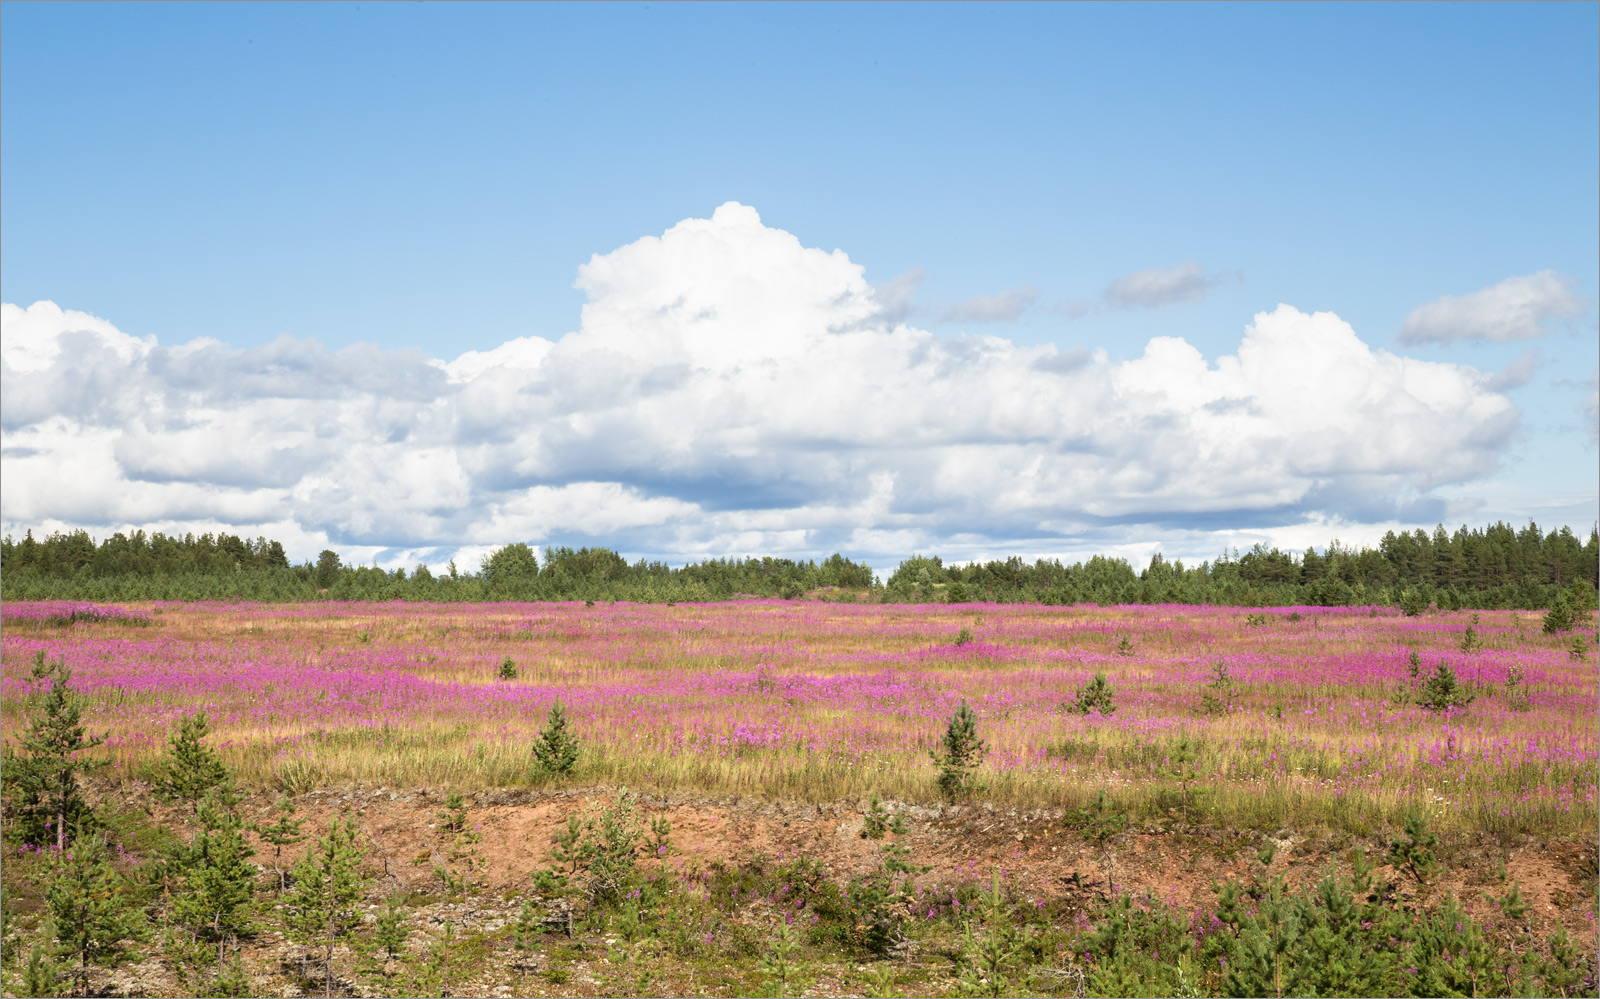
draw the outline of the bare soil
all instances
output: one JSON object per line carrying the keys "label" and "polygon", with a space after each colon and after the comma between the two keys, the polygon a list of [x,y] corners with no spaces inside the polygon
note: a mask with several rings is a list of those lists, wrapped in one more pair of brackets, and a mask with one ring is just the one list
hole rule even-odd
{"label": "bare soil", "polygon": [[[1224,880],[1280,875],[1291,885],[1317,880],[1334,864],[1347,871],[1357,846],[1404,886],[1402,899],[1423,903],[1453,892],[1481,916],[1491,912],[1490,898],[1519,881],[1535,933],[1547,932],[1561,919],[1592,959],[1595,953],[1596,843],[1476,838],[1441,844],[1439,852],[1448,869],[1425,886],[1381,864],[1388,843],[1376,837],[1361,841],[1316,828],[1283,828],[1266,835],[1171,822],[1134,827],[1118,835],[1103,854],[1060,811],[999,809],[982,804],[932,807],[885,802],[906,820],[907,831],[896,838],[927,871],[923,883],[988,882],[997,866],[1010,890],[1031,900],[1061,903],[1061,912],[1087,908],[1106,897],[1108,886],[1193,910],[1213,903],[1213,885]],[[438,826],[447,794],[442,790],[323,790],[297,799],[308,831],[324,829],[335,816],[354,816],[366,836],[373,879],[367,902],[373,910],[398,888],[422,903],[413,910],[413,927],[423,930],[450,922],[462,933],[505,932],[524,898],[536,895],[531,872],[549,864],[552,839],[572,813],[610,802],[617,789],[591,787],[565,790],[512,789],[482,792],[467,799],[469,825],[478,829],[473,878],[482,886],[465,901],[439,893],[435,868],[447,847]],[[684,865],[737,865],[761,856],[774,861],[800,854],[821,862],[841,882],[878,865],[878,843],[861,835],[866,802],[813,803],[641,795],[637,802],[647,817],[663,815],[671,822],[672,870]],[[455,995],[617,995],[592,947],[573,964],[570,980],[557,984],[515,970],[509,945],[503,944],[481,968],[455,987]],[[301,995],[291,973],[302,951],[270,931],[247,948],[244,957],[259,995]],[[101,995],[178,995],[163,960],[153,959],[100,978]],[[696,982],[692,970],[687,980],[660,979],[652,989],[671,994],[749,994],[736,978]],[[841,956],[836,969],[819,974],[808,995],[860,995],[854,964]],[[148,811],[154,820],[182,828],[184,816],[131,795],[119,804]],[[245,813],[269,822],[273,796],[263,792],[247,800]],[[352,977],[341,977],[334,994],[367,995]],[[1269,837],[1275,850],[1270,867],[1261,863],[1258,852]],[[256,861],[271,864],[270,847],[263,847]]]}

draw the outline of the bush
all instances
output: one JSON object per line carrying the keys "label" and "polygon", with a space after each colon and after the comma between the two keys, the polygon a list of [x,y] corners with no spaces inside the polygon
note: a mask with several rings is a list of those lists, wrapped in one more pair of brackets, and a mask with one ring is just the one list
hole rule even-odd
{"label": "bush", "polygon": [[509,655],[503,658],[496,677],[503,681],[514,681],[518,679],[519,673],[515,662]]}

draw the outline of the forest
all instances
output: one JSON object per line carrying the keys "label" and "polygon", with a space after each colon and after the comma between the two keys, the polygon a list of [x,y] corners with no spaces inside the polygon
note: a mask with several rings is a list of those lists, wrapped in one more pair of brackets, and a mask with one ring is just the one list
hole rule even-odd
{"label": "forest", "polygon": [[822,561],[766,557],[710,559],[677,567],[642,559],[632,562],[610,548],[549,546],[541,554],[522,542],[503,546],[474,568],[417,566],[412,572],[346,564],[336,552],[324,550],[316,561],[292,564],[279,541],[228,534],[171,536],[158,532],[115,533],[98,542],[83,530],[0,541],[0,597],[10,600],[91,600],[114,601],[239,599],[272,602],[327,600],[456,602],[594,600],[643,602],[710,601],[752,597],[960,603],[1129,604],[1175,603],[1228,606],[1340,606],[1377,605],[1448,609],[1531,609],[1549,606],[1561,592],[1579,606],[1593,606],[1600,572],[1600,536],[1593,530],[1584,542],[1567,527],[1545,533],[1533,521],[1520,530],[1501,522],[1480,528],[1386,533],[1375,549],[1340,545],[1294,553],[1260,545],[1191,566],[1156,555],[1138,572],[1125,559],[1100,556],[1069,565],[1054,560],[1017,558],[948,565],[938,556],[911,555],[884,581],[867,566],[837,553]]}

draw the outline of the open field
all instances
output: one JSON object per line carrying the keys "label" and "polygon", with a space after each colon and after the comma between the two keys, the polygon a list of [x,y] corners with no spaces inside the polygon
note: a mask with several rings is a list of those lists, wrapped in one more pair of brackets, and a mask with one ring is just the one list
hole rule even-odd
{"label": "open field", "polygon": [[[108,735],[88,790],[147,924],[141,961],[85,971],[82,988],[95,995],[702,995],[1595,994],[1597,680],[1589,621],[1572,634],[1546,636],[1533,612],[1402,615],[1382,609],[885,605],[819,601],[748,601],[709,605],[9,604],[4,608],[3,723],[10,748],[44,699],[29,679],[34,656],[65,657],[90,730]],[[252,828],[251,925],[197,952],[172,885],[197,885],[191,844],[219,829],[154,789],[176,721],[199,709],[213,722],[206,740],[230,766],[242,792],[229,809]],[[62,881],[63,857],[27,844],[7,850],[4,995],[34,994],[19,951],[51,936],[46,890]],[[356,923],[326,946],[296,923],[324,836],[341,817],[359,830]],[[931,755],[961,701],[973,706],[987,750],[971,791],[944,801]],[[535,769],[529,747],[557,699],[568,707],[583,748],[576,774],[558,779]],[[278,852],[263,838],[277,799],[298,809],[313,837]],[[1424,705],[1440,662],[1448,662],[1470,703],[1437,711]],[[1097,672],[1114,690],[1111,713],[1072,711],[1079,690]],[[599,859],[610,830],[620,830],[625,873],[608,881]],[[1403,848],[1419,815],[1438,840],[1408,861]],[[563,861],[562,833],[581,829],[583,847]],[[393,917],[400,936],[382,945],[382,920]],[[1252,958],[1297,939],[1283,958]]]}
{"label": "open field", "polygon": [[[1555,835],[1594,830],[1600,757],[1594,649],[1574,660],[1571,635],[1543,635],[1536,612],[1479,612],[1474,651],[1461,651],[1473,614],[1463,612],[1404,617],[1386,609],[1045,608],[1034,605],[892,606],[821,602],[750,601],[705,605],[154,604],[121,609],[139,620],[60,623],[64,606],[8,604],[3,657],[4,733],[11,739],[29,702],[27,665],[37,651],[65,655],[118,774],[136,780],[182,713],[205,709],[217,744],[244,784],[306,791],[320,786],[496,788],[538,782],[527,748],[557,698],[567,706],[586,750],[576,779],[664,793],[687,790],[828,802],[876,793],[913,803],[939,800],[930,753],[960,700],[974,706],[989,753],[978,775],[986,802],[1027,807],[1075,807],[1104,787],[1136,815],[1164,815],[1186,803],[1192,818],[1249,829],[1311,821],[1361,834],[1422,808],[1439,828]],[[1475,696],[1467,708],[1432,712],[1415,702],[1441,660]],[[1115,712],[1108,717],[1064,710],[1096,670],[1115,688]],[[1195,741],[1197,794],[1180,795],[1169,752],[1181,735]],[[496,679],[508,657],[519,678]]]}

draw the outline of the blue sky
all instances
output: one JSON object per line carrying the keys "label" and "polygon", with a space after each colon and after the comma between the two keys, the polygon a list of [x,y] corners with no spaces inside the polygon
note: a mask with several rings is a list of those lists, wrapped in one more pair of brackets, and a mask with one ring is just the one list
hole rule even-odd
{"label": "blue sky", "polygon": [[[1597,5],[746,5],[6,5],[0,47],[0,294],[10,306],[7,350],[95,329],[141,390],[91,419],[77,402],[95,376],[52,355],[6,368],[4,526],[231,525],[395,564],[512,540],[589,539],[675,560],[707,554],[849,550],[880,563],[904,546],[962,557],[990,554],[1213,553],[1224,543],[1368,540],[1389,525],[1533,517],[1587,531],[1596,515],[1595,378],[1600,124]],[[617,363],[662,372],[701,356],[682,327],[618,338],[586,328],[583,306],[652,298],[671,279],[690,300],[744,260],[716,254],[681,268],[687,236],[634,282],[578,289],[579,267],[730,203],[752,207],[762,227],[858,265],[881,326],[913,330],[894,362],[865,347],[836,361],[887,364],[852,389],[848,424],[796,443],[793,413],[751,392],[725,396],[683,385],[674,407],[703,413],[660,442],[620,412],[657,382],[616,379]],[[1256,317],[1285,303],[1302,314],[1333,312],[1369,350],[1447,366],[1423,380],[1456,379],[1449,405],[1402,378],[1343,418],[1330,397],[1302,438],[1271,437],[1286,417],[1257,407],[1265,428],[1196,428],[1176,387],[1141,403],[1127,386],[1154,338],[1181,338],[1212,363],[1239,352]],[[428,411],[471,391],[457,369],[409,414],[371,415],[393,389],[361,382],[378,369],[414,387],[463,355],[572,335],[612,353],[590,357],[620,400],[603,418],[544,389],[552,370],[503,385],[518,432],[494,454],[460,421],[423,433]],[[1199,438],[1149,425],[1094,429],[1066,403],[1047,413],[995,415],[985,393],[1054,391],[996,371],[929,391],[992,413],[991,422],[959,428],[931,408],[894,436],[852,437],[851,425],[897,426],[899,376],[937,378],[926,350],[959,351],[998,337],[1024,369],[1049,344],[1103,378],[1058,388],[1076,405],[1152,406]],[[1164,446],[1262,466],[1203,473],[1224,480],[1265,478],[1244,489],[1197,482],[1191,510],[1165,482],[1203,474],[1159,457]],[[377,503],[315,462],[342,464],[375,441],[401,448],[372,458],[374,492],[430,493],[422,507]],[[781,318],[719,298],[706,311],[740,315],[766,347],[747,363],[786,364]],[[744,284],[794,289],[820,264],[770,241],[773,254]],[[247,428],[289,470],[268,474],[205,458]],[[296,425],[280,412],[305,387],[244,389],[269,374],[313,380],[329,412]],[[553,458],[552,425],[607,427],[584,461]],[[69,465],[98,485],[105,501],[63,500],[50,485]],[[199,337],[222,342],[179,385],[170,354]],[[1426,399],[1433,416],[1411,424],[1386,402],[1395,392]],[[1007,499],[1005,482],[1026,467],[1044,479]],[[688,459],[623,458],[629,441]],[[949,487],[961,475],[1000,477],[984,491]],[[885,475],[896,484],[877,508],[860,506]],[[1094,454],[1104,468],[1073,470],[1070,454]],[[1292,460],[1327,443],[1343,459]],[[32,401],[45,364],[59,379]],[[1257,452],[1213,446],[1242,436]],[[22,311],[44,300],[63,318]],[[410,461],[412,480],[382,477]]]}

